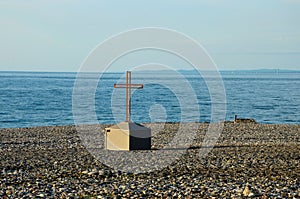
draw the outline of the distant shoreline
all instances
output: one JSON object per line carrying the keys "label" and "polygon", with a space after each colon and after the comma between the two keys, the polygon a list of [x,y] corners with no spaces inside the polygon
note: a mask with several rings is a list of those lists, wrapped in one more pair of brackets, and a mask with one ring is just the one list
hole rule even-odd
{"label": "distant shoreline", "polygon": [[[300,73],[300,70],[290,69],[277,69],[273,68],[275,69],[232,69],[223,69],[217,70],[221,73],[226,72],[224,73],[231,72],[240,72],[259,73],[294,73],[292,72]],[[18,71],[16,70],[8,71],[4,70],[6,71],[0,71],[0,73],[54,73],[52,74],[59,73],[76,74],[80,71],[25,71],[27,70],[21,71],[22,70]],[[167,72],[170,70],[139,70],[137,71],[134,72],[158,72]],[[192,70],[176,69],[178,70],[173,70],[182,73],[190,73],[198,71],[197,70]],[[118,73],[122,74],[125,72],[123,71],[108,71],[104,73]],[[87,73],[99,73],[97,72],[84,72]],[[208,70],[207,70],[206,72],[213,72]]]}

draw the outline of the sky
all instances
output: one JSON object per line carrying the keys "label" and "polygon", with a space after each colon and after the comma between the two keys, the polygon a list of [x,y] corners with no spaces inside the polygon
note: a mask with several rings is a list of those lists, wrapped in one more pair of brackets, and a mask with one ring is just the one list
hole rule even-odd
{"label": "sky", "polygon": [[[171,29],[182,33],[194,39],[203,46],[220,70],[247,69],[285,69],[300,70],[300,0],[195,0],[153,0],[149,1],[133,0],[43,0],[0,0],[0,71],[78,71],[80,66],[92,50],[100,43],[114,35],[131,29],[147,27],[157,27]],[[134,55],[130,55],[115,67],[116,70],[122,70],[121,65],[128,65],[137,63],[150,62],[153,58],[156,62],[160,62],[159,58],[171,60],[170,65],[174,64],[180,69],[185,69],[184,63],[177,61],[170,55],[160,54],[156,52],[141,52]]]}

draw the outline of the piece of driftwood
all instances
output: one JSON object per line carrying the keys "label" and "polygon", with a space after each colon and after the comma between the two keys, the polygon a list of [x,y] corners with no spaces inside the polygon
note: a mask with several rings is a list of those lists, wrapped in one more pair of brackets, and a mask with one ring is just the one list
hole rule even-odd
{"label": "piece of driftwood", "polygon": [[250,118],[237,118],[237,115],[235,115],[234,120],[234,124],[239,123],[257,123],[254,119]]}

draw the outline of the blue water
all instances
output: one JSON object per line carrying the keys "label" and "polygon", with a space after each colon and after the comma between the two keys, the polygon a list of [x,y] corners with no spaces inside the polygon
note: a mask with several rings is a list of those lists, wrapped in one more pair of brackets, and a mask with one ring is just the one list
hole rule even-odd
{"label": "blue water", "polygon": [[[0,72],[0,128],[7,128],[74,124],[72,108],[72,97],[76,73],[48,73],[26,72]],[[260,123],[277,123],[300,124],[300,72],[295,72],[233,71],[221,72],[226,94],[226,120],[232,120],[235,114],[244,118],[253,118]],[[177,122],[181,121],[181,105],[177,95],[168,86],[154,83],[160,80],[166,81],[173,87],[182,92],[180,95],[191,95],[185,92],[185,88],[181,88],[182,84],[178,79],[166,73],[157,75],[153,72],[147,75],[133,75],[133,83],[146,83],[143,89],[132,92],[132,120],[136,122],[151,122],[160,121]],[[118,82],[123,73],[105,73],[99,81],[95,95],[95,111],[99,123],[115,123],[125,119],[125,89],[114,89],[113,84]],[[199,106],[200,122],[210,122],[212,101],[205,81],[197,74],[188,72],[183,74],[186,80],[191,86]],[[85,79],[86,83],[84,86],[85,92],[89,92],[89,85],[98,81],[91,73],[89,78]],[[185,118],[195,118],[196,109],[192,109],[194,103],[186,113]],[[84,123],[90,123],[88,114],[85,118]],[[91,107],[83,104],[82,109]],[[84,94],[80,97],[84,98]]]}

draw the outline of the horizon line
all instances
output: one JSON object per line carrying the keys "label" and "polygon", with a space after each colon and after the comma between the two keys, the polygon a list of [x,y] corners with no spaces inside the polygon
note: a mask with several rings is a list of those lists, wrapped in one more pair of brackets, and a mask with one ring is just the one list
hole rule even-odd
{"label": "horizon line", "polygon": [[[300,72],[300,69],[292,69],[274,68],[260,68],[256,69],[221,69],[217,71],[222,72],[246,71],[250,72],[253,71],[258,71],[281,72],[287,71],[285,72]],[[0,72],[18,72],[23,73],[21,72],[44,73],[80,73],[80,71],[50,71],[26,70],[0,70]],[[134,72],[147,72],[166,71],[170,71],[168,70],[154,70],[148,69],[150,70],[138,70]],[[198,69],[177,69],[174,71],[189,72],[195,71]],[[105,71],[105,73],[120,73],[125,72],[125,70],[123,71]],[[90,71],[88,72],[83,72],[86,73],[99,73],[99,71]],[[202,71],[209,72],[214,71],[212,70],[204,70]]]}

